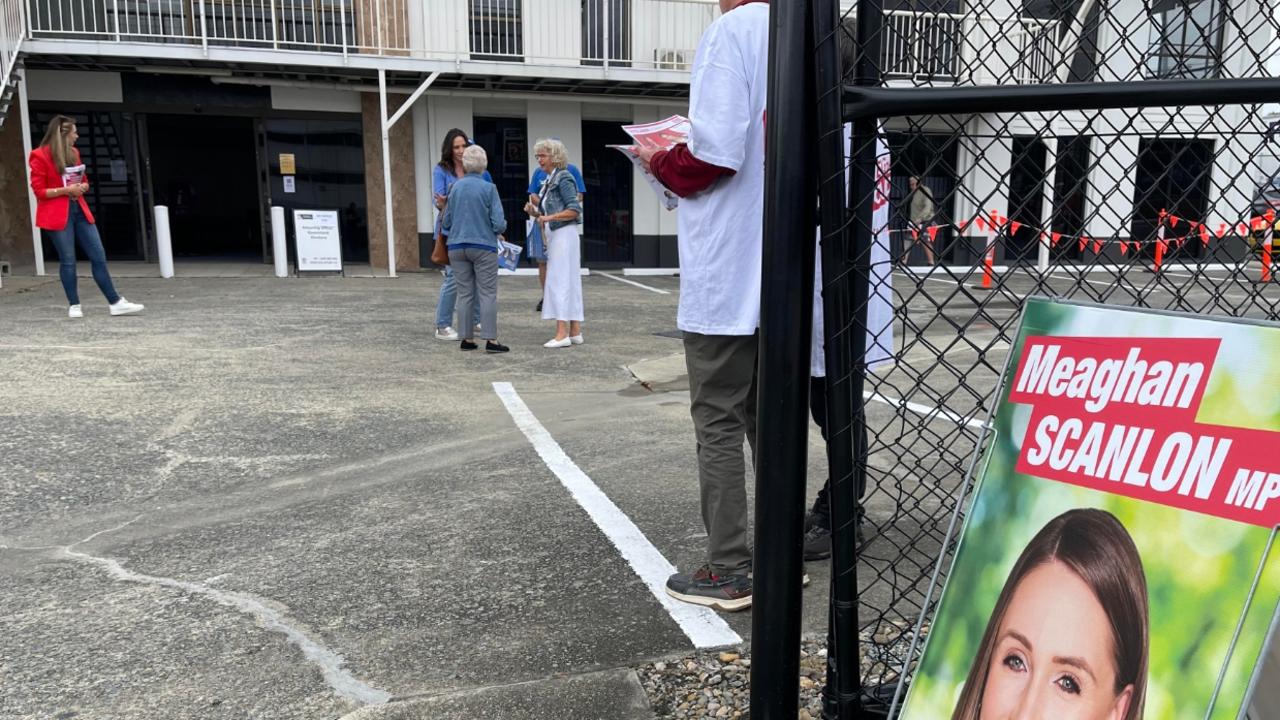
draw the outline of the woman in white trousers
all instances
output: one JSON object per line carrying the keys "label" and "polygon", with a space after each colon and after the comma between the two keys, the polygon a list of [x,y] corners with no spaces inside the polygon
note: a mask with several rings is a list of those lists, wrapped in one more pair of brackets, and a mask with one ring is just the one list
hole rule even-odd
{"label": "woman in white trousers", "polygon": [[539,165],[547,174],[536,203],[530,202],[526,209],[540,224],[547,257],[547,271],[542,314],[543,319],[556,320],[556,335],[543,346],[549,348],[562,348],[584,343],[581,327],[584,316],[580,267],[581,254],[577,220],[581,212],[576,183],[567,169],[568,159],[564,145],[557,140],[543,139],[534,144],[534,156]]}

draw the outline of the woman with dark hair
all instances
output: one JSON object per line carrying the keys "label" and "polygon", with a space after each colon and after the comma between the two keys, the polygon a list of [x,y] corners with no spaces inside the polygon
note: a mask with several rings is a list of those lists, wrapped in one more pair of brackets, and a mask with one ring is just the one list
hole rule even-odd
{"label": "woman with dark hair", "polygon": [[[453,184],[466,175],[462,161],[463,151],[472,144],[464,130],[453,128],[448,131],[442,144],[440,161],[433,170],[433,185],[434,201],[438,211],[435,228],[436,237],[440,237],[443,231],[441,223],[449,194]],[[456,284],[452,267],[446,266],[444,272],[445,278],[439,293],[436,318],[436,340],[458,340],[459,334],[449,325],[455,309],[457,294]],[[479,299],[477,295],[472,317],[480,318]],[[493,183],[487,169],[482,176],[485,181]],[[469,337],[472,330],[463,327],[464,334]]]}
{"label": "woman with dark hair", "polygon": [[116,292],[106,265],[105,251],[92,213],[84,197],[89,187],[79,152],[74,146],[78,136],[76,124],[72,118],[56,114],[50,121],[40,145],[29,154],[30,184],[37,203],[36,225],[47,232],[58,253],[60,262],[60,279],[69,304],[68,314],[69,318],[83,318],[77,287],[76,247],[77,241],[90,262],[93,278],[108,302],[111,316],[137,313],[144,309],[143,304],[131,303]]}
{"label": "woman with dark hair", "polygon": [[1149,608],[1145,575],[1137,548],[1124,526],[1110,513],[1094,509],[1074,509],[1055,517],[1033,538],[1014,565],[999,596],[951,720],[1011,720],[1015,718],[1054,718],[1058,720],[1140,720],[1143,716],[1149,648]]}

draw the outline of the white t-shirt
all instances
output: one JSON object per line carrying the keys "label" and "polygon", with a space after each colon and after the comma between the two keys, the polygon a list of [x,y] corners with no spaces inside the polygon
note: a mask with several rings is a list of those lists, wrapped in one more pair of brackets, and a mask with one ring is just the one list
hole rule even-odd
{"label": "white t-shirt", "polygon": [[677,322],[680,330],[709,335],[751,335],[758,329],[761,287],[764,184],[764,156],[769,4],[753,3],[737,7],[711,23],[699,41],[691,77],[690,134],[688,146],[694,158],[736,171],[734,175],[720,178],[706,190],[681,200],[678,212],[678,240],[681,290]]}
{"label": "white t-shirt", "polygon": [[[888,205],[890,166],[889,150],[881,134],[877,139],[877,174],[876,197],[873,215],[874,240],[871,248],[869,302],[867,312],[866,362],[868,370],[893,359],[892,323],[894,318]],[[825,377],[824,313],[822,291],[821,235],[819,230],[815,274],[813,316],[813,332],[811,342],[811,377]],[[849,182],[848,163],[851,157],[850,137],[851,125],[845,124],[844,129],[846,190]]]}

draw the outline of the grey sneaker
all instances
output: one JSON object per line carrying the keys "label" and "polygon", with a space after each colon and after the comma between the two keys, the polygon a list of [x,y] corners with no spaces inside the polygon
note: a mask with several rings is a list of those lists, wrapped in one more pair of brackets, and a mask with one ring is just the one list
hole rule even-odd
{"label": "grey sneaker", "polygon": [[805,532],[804,539],[803,560],[808,561],[825,559],[831,556],[831,530],[818,524],[814,524]]}
{"label": "grey sneaker", "polygon": [[704,565],[691,575],[680,573],[676,573],[670,576],[666,584],[667,594],[684,602],[702,605],[728,612],[744,610],[751,607],[752,599],[752,583],[747,574],[714,575],[708,566]]}

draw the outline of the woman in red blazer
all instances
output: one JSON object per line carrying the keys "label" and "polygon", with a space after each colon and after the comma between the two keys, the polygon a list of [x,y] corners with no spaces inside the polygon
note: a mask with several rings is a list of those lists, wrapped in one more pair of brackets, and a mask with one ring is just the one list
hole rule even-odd
{"label": "woman in red blazer", "polygon": [[106,265],[105,252],[92,214],[84,197],[89,187],[79,153],[74,147],[78,135],[74,119],[57,114],[50,122],[40,146],[31,152],[29,159],[31,186],[37,202],[36,225],[48,233],[60,256],[60,278],[69,303],[69,318],[83,318],[77,287],[76,264],[76,240],[90,261],[94,279],[108,301],[110,315],[125,315],[143,311],[144,305],[129,302],[116,292]]}

